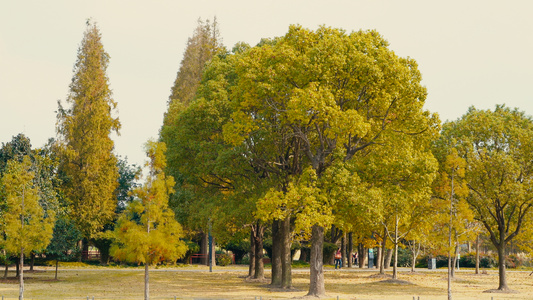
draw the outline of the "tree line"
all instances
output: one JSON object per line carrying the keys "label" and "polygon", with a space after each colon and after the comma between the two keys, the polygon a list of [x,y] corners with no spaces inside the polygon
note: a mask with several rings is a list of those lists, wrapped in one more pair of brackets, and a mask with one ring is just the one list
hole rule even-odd
{"label": "tree line", "polygon": [[104,263],[113,255],[114,259],[145,264],[145,299],[149,298],[148,266],[163,261],[174,262],[197,247],[189,241],[198,241],[202,253],[207,254],[207,233],[211,228],[220,246],[247,240],[250,254],[249,277],[264,279],[263,261],[265,236],[271,238],[272,286],[287,289],[292,287],[291,268],[294,244],[306,245],[310,269],[308,296],[324,296],[324,241],[340,242],[345,261],[355,244],[363,260],[364,247],[381,247],[380,274],[383,270],[385,249],[394,249],[393,278],[397,278],[398,247],[408,245],[417,254],[422,247],[434,253],[448,253],[450,266],[459,251],[459,244],[484,232],[498,252],[499,290],[509,290],[505,277],[506,246],[513,241],[526,250],[531,233],[533,120],[522,111],[499,105],[493,110],[469,109],[460,119],[442,124],[437,115],[424,109],[427,92],[415,59],[398,57],[378,31],[347,31],[323,26],[314,31],[293,24],[284,36],[262,40],[254,46],[239,42],[230,51],[222,44],[216,20],[201,20],[189,40],[169,98],[159,140],[146,142],[148,177],[139,185],[141,171],[116,155],[110,134],[121,130],[106,72],[110,57],[103,48],[98,27],[89,21],[78,54],[66,104],[58,102],[58,137],[39,149],[31,149],[30,140],[20,134],[0,149],[1,192],[0,197],[0,246],[7,269],[8,256],[19,257],[21,296],[23,292],[23,256],[42,252],[58,261],[76,253],[82,239],[98,247]]}

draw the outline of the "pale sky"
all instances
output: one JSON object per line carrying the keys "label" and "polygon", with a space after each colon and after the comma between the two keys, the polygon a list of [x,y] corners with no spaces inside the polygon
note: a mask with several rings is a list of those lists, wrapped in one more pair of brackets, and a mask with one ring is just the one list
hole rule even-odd
{"label": "pale sky", "polygon": [[170,91],[178,70],[187,41],[197,24],[197,19],[217,18],[224,45],[229,48],[239,41],[254,45],[264,38],[285,35],[290,24],[299,24],[314,31],[320,24],[349,31],[376,29],[390,42],[390,48],[399,55],[412,57],[417,61],[429,94],[425,108],[440,115],[442,121],[458,119],[471,106],[487,109],[503,103],[510,107],[517,107],[533,116],[533,1],[456,0],[446,1],[416,0],[343,0],[282,0],[259,1],[181,0],[126,1],[110,0],[20,1],[0,0],[0,143],[7,143],[20,132],[31,138],[33,147],[40,147],[51,137],[55,137],[57,101],[66,99],[78,48],[82,39],[88,17],[97,23],[102,34],[104,47],[111,57],[107,74],[114,99],[118,104],[118,116],[122,124],[121,135],[115,138],[117,154],[128,157],[128,162],[142,165],[145,160],[143,145],[149,138],[158,136]]}

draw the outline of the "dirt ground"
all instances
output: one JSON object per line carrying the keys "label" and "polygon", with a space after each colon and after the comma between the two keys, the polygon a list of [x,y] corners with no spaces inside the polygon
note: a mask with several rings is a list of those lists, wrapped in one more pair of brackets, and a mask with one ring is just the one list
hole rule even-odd
{"label": "dirt ground", "polygon": [[[189,267],[152,269],[150,273],[150,299],[235,299],[294,299],[305,298],[309,282],[309,269],[293,269],[293,282],[294,288],[288,291],[270,288],[268,284],[269,270],[266,271],[267,280],[261,282],[246,280],[247,267],[215,267],[212,273],[204,266],[191,266]],[[35,273],[25,272],[25,299],[43,300],[54,299],[93,299],[97,300],[130,299],[143,299],[143,270],[139,268],[102,268],[60,269],[59,280],[54,281],[54,272],[52,268],[39,268]],[[447,270],[428,271],[423,269],[413,274],[406,269],[400,270],[399,276],[400,282],[392,282],[389,277],[378,276],[376,270],[347,269],[337,270],[327,267],[325,271],[326,289],[327,294],[324,299],[375,299],[406,300],[447,299]],[[496,288],[498,284],[497,270],[489,270],[486,274],[476,275],[473,270],[459,270],[452,285],[453,299],[480,299],[493,300],[516,299],[533,299],[533,276],[528,276],[532,271],[508,271],[508,285],[516,293],[486,293],[485,291]],[[0,279],[0,298],[5,300],[18,299],[18,282],[10,272],[8,280]]]}

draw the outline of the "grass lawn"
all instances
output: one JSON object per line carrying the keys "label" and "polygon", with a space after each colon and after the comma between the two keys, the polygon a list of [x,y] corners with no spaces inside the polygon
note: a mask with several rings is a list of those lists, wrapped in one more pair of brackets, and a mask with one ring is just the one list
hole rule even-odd
{"label": "grass lawn", "polygon": [[[305,268],[293,269],[293,289],[289,291],[271,289],[266,282],[246,281],[247,267],[214,267],[212,274],[205,266],[187,266],[189,267],[150,269],[150,291],[151,299],[191,299],[257,299],[290,299],[303,297],[307,292],[309,280],[309,271]],[[76,299],[87,299],[87,295],[96,300],[129,299],[143,299],[144,271],[140,268],[102,268],[73,266],[60,269],[58,282],[54,280],[54,268],[36,267],[37,271],[32,273],[25,271],[25,299],[43,300]],[[445,270],[429,271],[425,270],[412,274],[406,270],[402,270],[399,276],[403,284],[387,282],[387,278],[378,277],[376,271],[345,268],[339,271],[327,267],[325,272],[327,299],[391,299],[395,300],[406,299],[447,299],[447,274]],[[530,271],[508,271],[508,285],[517,292],[512,294],[484,293],[485,290],[496,288],[498,283],[497,270],[491,270],[486,274],[476,276],[472,270],[460,270],[453,283],[453,299],[481,299],[492,300],[515,299],[533,299],[533,276],[529,276]],[[3,295],[5,300],[18,299],[18,282],[10,271],[8,280],[0,279],[0,300]],[[268,269],[265,276],[270,277]]]}

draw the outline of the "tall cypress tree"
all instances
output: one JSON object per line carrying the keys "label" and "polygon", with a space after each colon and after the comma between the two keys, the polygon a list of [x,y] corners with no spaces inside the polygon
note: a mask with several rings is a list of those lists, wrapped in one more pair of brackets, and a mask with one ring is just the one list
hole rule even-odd
{"label": "tall cypress tree", "polygon": [[64,109],[59,102],[58,119],[58,133],[64,149],[61,169],[65,177],[64,186],[66,195],[70,201],[72,217],[77,223],[78,227],[85,237],[89,238],[113,218],[115,210],[116,202],[114,193],[116,189],[118,176],[117,159],[113,153],[114,143],[110,136],[112,131],[118,132],[120,125],[118,118],[112,117],[112,112],[116,107],[116,103],[112,98],[112,93],[109,87],[106,71],[109,61],[109,55],[105,52],[101,39],[101,35],[97,26],[88,21],[86,30],[78,52],[69,94],[66,100],[68,107]]}

